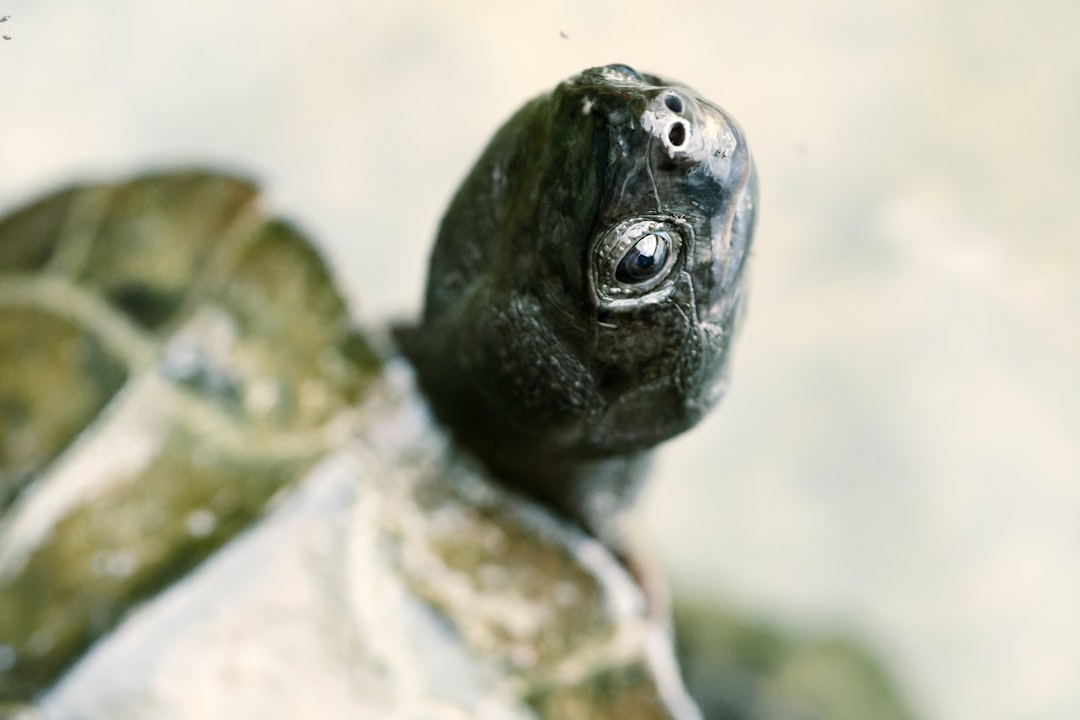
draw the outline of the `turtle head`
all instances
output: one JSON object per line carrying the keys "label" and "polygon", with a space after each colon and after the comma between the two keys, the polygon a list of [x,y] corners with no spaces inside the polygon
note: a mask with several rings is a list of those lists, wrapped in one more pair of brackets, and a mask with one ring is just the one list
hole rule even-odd
{"label": "turtle head", "polygon": [[443,221],[431,261],[423,323],[401,337],[438,418],[504,482],[561,505],[568,484],[590,481],[583,469],[636,456],[696,423],[722,394],[728,349],[739,312],[745,263],[753,230],[756,189],[752,162],[741,130],[724,111],[687,88],[619,65],[589,69],[526,105],[499,130],[457,193]]}

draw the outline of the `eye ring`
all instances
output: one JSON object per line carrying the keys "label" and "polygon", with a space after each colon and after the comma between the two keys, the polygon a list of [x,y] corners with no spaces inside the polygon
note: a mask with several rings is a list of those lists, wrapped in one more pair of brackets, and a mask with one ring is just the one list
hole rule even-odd
{"label": "eye ring", "polygon": [[692,242],[692,228],[684,219],[667,216],[639,216],[622,220],[607,230],[596,240],[592,251],[590,276],[594,297],[600,306],[612,308],[634,306],[663,299],[670,294],[674,286],[672,279],[681,265],[685,247]]}

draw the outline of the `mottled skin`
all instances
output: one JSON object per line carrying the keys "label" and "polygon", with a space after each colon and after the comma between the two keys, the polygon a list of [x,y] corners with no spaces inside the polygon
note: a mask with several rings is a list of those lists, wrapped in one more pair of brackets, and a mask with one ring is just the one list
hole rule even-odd
{"label": "mottled skin", "polygon": [[522,489],[604,536],[608,519],[631,498],[649,449],[694,425],[722,394],[728,352],[741,301],[745,261],[753,232],[756,192],[753,164],[741,131],[727,114],[689,89],[618,65],[588,70],[525,106],[495,136],[457,193],[443,221],[431,262],[425,310],[419,327],[398,332],[437,417],[505,484]]}

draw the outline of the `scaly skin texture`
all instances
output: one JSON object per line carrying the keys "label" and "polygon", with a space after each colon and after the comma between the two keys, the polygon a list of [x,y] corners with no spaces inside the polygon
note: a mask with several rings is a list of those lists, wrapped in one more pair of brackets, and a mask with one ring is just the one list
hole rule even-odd
{"label": "scaly skin texture", "polygon": [[741,131],[725,112],[685,87],[616,65],[588,70],[525,106],[498,132],[460,188],[443,221],[431,262],[425,310],[419,327],[399,331],[400,340],[439,419],[504,483],[539,498],[603,536],[611,518],[633,496],[647,450],[694,425],[723,393],[730,340],[739,314],[745,262],[753,232],[756,192],[753,164]]}

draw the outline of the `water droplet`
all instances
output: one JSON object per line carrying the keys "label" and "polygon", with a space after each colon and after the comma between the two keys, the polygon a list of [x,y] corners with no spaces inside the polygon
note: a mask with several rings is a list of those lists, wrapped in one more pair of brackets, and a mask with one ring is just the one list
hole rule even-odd
{"label": "water droplet", "polygon": [[255,415],[267,415],[280,405],[282,395],[281,383],[276,380],[269,378],[261,378],[252,382],[247,386],[244,398],[248,410]]}
{"label": "water droplet", "polygon": [[97,575],[120,579],[128,578],[136,569],[138,564],[137,555],[129,550],[100,550],[91,556],[91,569]]}
{"label": "water droplet", "polygon": [[189,513],[185,520],[185,527],[190,536],[197,538],[204,538],[210,535],[216,527],[216,517],[214,513],[204,508],[198,508]]}
{"label": "water droplet", "polygon": [[53,632],[46,628],[40,628],[32,634],[27,643],[27,650],[31,655],[40,657],[45,655],[51,651],[55,644],[55,638]]}

